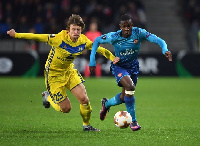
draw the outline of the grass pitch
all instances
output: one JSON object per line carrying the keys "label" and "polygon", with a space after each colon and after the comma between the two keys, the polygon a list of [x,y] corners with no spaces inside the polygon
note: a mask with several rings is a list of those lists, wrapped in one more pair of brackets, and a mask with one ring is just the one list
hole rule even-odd
{"label": "grass pitch", "polygon": [[124,104],[112,107],[105,120],[100,122],[99,116],[99,112],[101,108],[101,99],[104,97],[111,98],[122,90],[116,85],[114,78],[100,78],[102,79],[92,78],[86,79],[85,85],[93,110],[91,120],[91,125],[101,130],[101,132],[82,132],[82,121],[79,109],[79,104],[75,97],[68,91],[67,92],[73,108],[69,114],[63,114],[56,111],[51,107],[50,109],[45,109],[42,105],[42,99],[41,94],[45,89],[44,78],[0,78],[0,79],[0,146],[9,145],[59,145],[80,146],[84,145],[99,146],[107,146],[114,145],[118,146],[125,145],[182,145],[189,146],[200,145],[200,78],[166,78],[154,77],[150,78],[144,77],[140,77],[137,84],[135,96],[136,98],[136,114],[138,122],[143,128],[139,131],[133,132],[130,128],[124,129],[117,128],[114,124],[113,118],[115,113],[120,110],[126,110],[125,105]]}

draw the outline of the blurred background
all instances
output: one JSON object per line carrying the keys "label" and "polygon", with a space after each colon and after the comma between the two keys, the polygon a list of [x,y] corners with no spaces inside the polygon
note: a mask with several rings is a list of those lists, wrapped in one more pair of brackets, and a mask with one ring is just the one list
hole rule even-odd
{"label": "blurred background", "polygon": [[[44,65],[51,47],[44,43],[27,40],[20,40],[11,38],[5,33],[12,28],[16,30],[16,32],[23,33],[27,32],[43,34],[55,34],[66,28],[66,24],[68,17],[72,14],[79,14],[83,19],[86,25],[86,29],[82,32],[93,41],[98,36],[105,33],[118,30],[119,19],[121,15],[126,13],[130,14],[133,18],[135,26],[146,29],[148,32],[152,33],[165,40],[168,46],[168,49],[173,53],[173,62],[168,62],[167,60],[162,54],[161,48],[156,44],[145,41],[143,42],[140,50],[140,54],[138,59],[140,63],[140,75],[145,76],[176,76],[187,77],[200,76],[200,1],[198,0],[141,0],[58,0],[0,0],[0,76],[19,76],[30,77],[43,76]],[[110,61],[99,55],[97,60],[98,66],[95,74],[90,75],[87,64],[88,64],[90,52],[86,52],[75,60],[75,66],[81,73],[85,77],[95,76],[99,77],[104,76],[111,76],[109,68]],[[103,46],[113,52],[112,46],[108,45]]]}

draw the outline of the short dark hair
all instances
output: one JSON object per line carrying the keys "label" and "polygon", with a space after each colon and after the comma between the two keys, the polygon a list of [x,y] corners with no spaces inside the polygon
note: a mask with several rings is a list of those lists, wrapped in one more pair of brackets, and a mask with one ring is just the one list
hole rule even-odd
{"label": "short dark hair", "polygon": [[67,24],[67,29],[69,29],[71,24],[75,24],[81,27],[83,32],[83,29],[84,31],[85,25],[82,19],[79,15],[73,14],[69,17]]}
{"label": "short dark hair", "polygon": [[132,22],[132,17],[128,14],[124,14],[120,17],[120,21],[124,21],[131,20]]}

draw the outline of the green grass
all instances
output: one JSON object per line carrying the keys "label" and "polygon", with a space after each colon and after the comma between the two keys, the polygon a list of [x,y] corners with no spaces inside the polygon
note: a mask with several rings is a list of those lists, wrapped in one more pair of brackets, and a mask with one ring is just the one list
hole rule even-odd
{"label": "green grass", "polygon": [[96,79],[94,78],[86,79],[85,85],[93,109],[91,123],[95,127],[101,129],[101,132],[82,132],[82,121],[79,111],[79,104],[75,97],[68,91],[67,92],[73,108],[69,114],[63,114],[56,111],[52,108],[48,109],[43,108],[42,101],[41,92],[45,90],[44,79],[40,78],[31,79],[27,78],[4,78],[6,77],[0,79],[0,146],[9,145],[67,145],[71,146],[78,145],[97,145],[101,146],[108,145],[124,145],[170,145],[193,146],[200,145],[200,78],[166,78],[154,77],[150,78],[144,77],[140,77],[136,89],[135,98],[136,96],[136,111],[137,119],[142,128],[140,131],[133,132],[130,128],[124,129],[120,129],[115,126],[113,120],[113,116],[117,111],[126,109],[124,104],[118,106],[112,107],[105,120],[106,121],[99,121],[99,112],[101,108],[101,98],[105,97],[110,98],[122,90],[116,85],[114,78],[106,78]]}

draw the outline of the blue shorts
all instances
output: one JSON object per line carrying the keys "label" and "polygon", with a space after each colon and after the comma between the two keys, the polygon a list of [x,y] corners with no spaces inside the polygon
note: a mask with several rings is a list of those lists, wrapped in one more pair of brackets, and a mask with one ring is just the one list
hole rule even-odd
{"label": "blue shorts", "polygon": [[112,73],[115,77],[116,81],[118,85],[118,86],[123,87],[121,83],[120,82],[121,79],[125,76],[130,76],[130,77],[135,85],[137,84],[137,81],[139,73],[139,63],[137,62],[133,64],[128,68],[126,68],[125,69],[126,65],[116,64],[111,63],[111,67]]}

